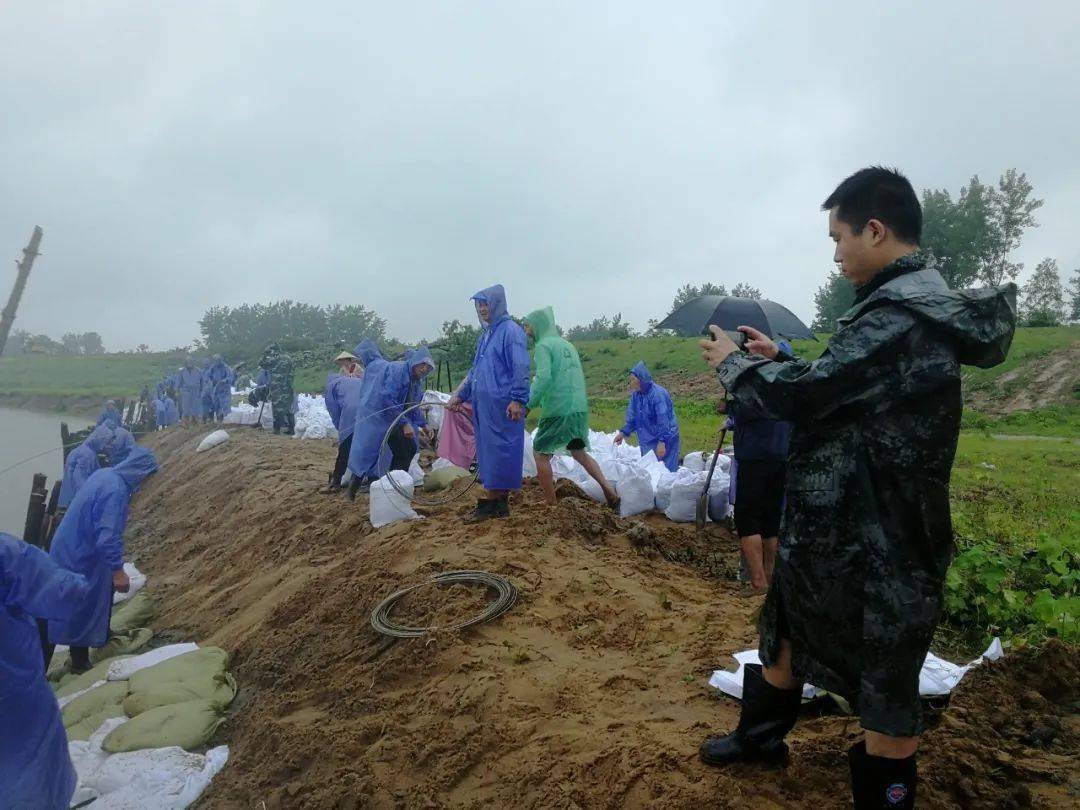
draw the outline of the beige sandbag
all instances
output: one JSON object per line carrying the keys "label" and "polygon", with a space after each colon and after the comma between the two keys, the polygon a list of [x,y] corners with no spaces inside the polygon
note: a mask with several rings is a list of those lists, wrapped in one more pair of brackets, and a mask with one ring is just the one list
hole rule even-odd
{"label": "beige sandbag", "polygon": [[123,654],[134,654],[142,651],[153,638],[153,630],[144,627],[112,634],[107,642],[103,647],[90,649],[89,655],[91,663],[96,664],[103,660]]}
{"label": "beige sandbag", "polygon": [[110,621],[110,629],[112,633],[118,634],[126,631],[149,626],[156,614],[156,604],[154,599],[147,590],[141,590],[132,597],[114,609]]}
{"label": "beige sandbag", "polygon": [[196,700],[150,709],[114,729],[103,739],[102,748],[110,754],[144,749],[177,746],[191,751],[207,744],[217,729],[224,721],[223,709],[212,700]]}
{"label": "beige sandbag", "polygon": [[118,655],[100,662],[87,672],[77,675],[69,674],[61,679],[56,694],[58,698],[70,695],[88,688],[98,681],[106,681],[109,663],[131,657],[130,655]]}
{"label": "beige sandbag", "polygon": [[123,702],[124,713],[129,717],[135,717],[156,707],[203,699],[211,700],[223,708],[227,707],[235,697],[238,687],[232,675],[226,672],[222,677],[218,677],[160,684],[141,691],[131,692]]}
{"label": "beige sandbag", "polygon": [[59,683],[65,675],[69,675],[70,654],[67,650],[55,652],[50,662],[46,676],[48,680],[55,683]]}
{"label": "beige sandbag", "polygon": [[104,720],[125,716],[122,706],[118,704],[112,704],[104,707],[98,712],[85,718],[79,722],[66,729],[68,741],[85,741],[99,729]]}
{"label": "beige sandbag", "polygon": [[97,714],[108,705],[118,705],[122,703],[129,693],[127,681],[116,681],[103,684],[76,698],[63,707],[61,711],[63,725],[67,728],[90,716]]}
{"label": "beige sandbag", "polygon": [[470,476],[468,471],[460,467],[454,466],[448,466],[430,472],[425,475],[423,483],[423,490],[427,492],[437,491],[446,489],[455,481],[461,478]]}
{"label": "beige sandbag", "polygon": [[159,685],[178,682],[200,681],[223,676],[227,668],[228,654],[219,647],[203,647],[191,652],[182,654],[136,672],[130,678],[130,692],[142,692]]}

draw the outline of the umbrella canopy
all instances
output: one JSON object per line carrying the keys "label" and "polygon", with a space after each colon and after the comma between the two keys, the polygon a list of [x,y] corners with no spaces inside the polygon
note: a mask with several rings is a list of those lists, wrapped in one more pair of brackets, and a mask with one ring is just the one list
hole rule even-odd
{"label": "umbrella canopy", "polygon": [[689,301],[678,308],[657,325],[657,329],[670,329],[685,337],[703,334],[710,325],[716,325],[725,330],[732,331],[739,326],[750,326],[773,338],[802,339],[817,339],[808,327],[786,307],[767,299],[752,299],[729,296],[707,295]]}

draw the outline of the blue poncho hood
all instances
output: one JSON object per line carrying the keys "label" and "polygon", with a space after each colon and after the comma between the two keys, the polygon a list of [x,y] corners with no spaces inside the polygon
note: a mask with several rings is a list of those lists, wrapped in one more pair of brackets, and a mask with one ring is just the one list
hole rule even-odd
{"label": "blue poncho hood", "polygon": [[123,461],[110,468],[118,474],[132,492],[136,491],[143,480],[158,469],[156,459],[150,450],[143,447],[135,446]]}
{"label": "blue poncho hood", "polygon": [[365,339],[354,348],[353,353],[365,367],[375,360],[385,359],[384,358],[375,342],[369,339]]}
{"label": "blue poncho hood", "polygon": [[106,424],[102,424],[94,428],[85,441],[84,444],[96,454],[104,451],[107,446],[114,440],[115,433],[113,428]]}
{"label": "blue poncho hood", "polygon": [[113,441],[106,452],[109,458],[109,462],[111,466],[115,466],[125,460],[136,446],[134,436],[127,430],[121,427],[115,429]]}
{"label": "blue poncho hood", "polygon": [[653,378],[643,361],[639,361],[631,370],[631,374],[638,378],[641,384],[641,390],[643,393],[648,392],[653,383]]}
{"label": "blue poncho hood", "polygon": [[422,346],[406,354],[406,359],[410,372],[420,365],[425,363],[433,369],[435,365],[433,358],[429,350],[426,346]]}
{"label": "blue poncho hood", "polygon": [[509,317],[507,309],[505,290],[500,283],[477,292],[471,299],[475,302],[487,302],[489,309],[489,322],[481,324],[485,327],[492,327]]}

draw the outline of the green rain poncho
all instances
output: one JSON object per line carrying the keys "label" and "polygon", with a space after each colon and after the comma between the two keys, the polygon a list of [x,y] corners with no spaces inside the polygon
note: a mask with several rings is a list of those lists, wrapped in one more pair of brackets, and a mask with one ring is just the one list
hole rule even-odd
{"label": "green rain poncho", "polygon": [[542,408],[544,419],[587,413],[588,407],[585,380],[578,352],[572,344],[560,336],[557,330],[552,309],[548,307],[531,313],[524,319],[533,329],[535,340],[534,362],[536,371],[531,385],[528,409]]}

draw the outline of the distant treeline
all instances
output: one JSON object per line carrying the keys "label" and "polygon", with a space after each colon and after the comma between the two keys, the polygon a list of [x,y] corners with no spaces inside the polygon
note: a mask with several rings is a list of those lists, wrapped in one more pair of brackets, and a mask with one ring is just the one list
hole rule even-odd
{"label": "distant treeline", "polygon": [[13,356],[27,354],[37,354],[51,356],[99,355],[106,353],[101,336],[97,332],[77,333],[65,333],[58,341],[45,334],[34,335],[24,330],[14,330],[10,335],[4,350],[4,356]]}

